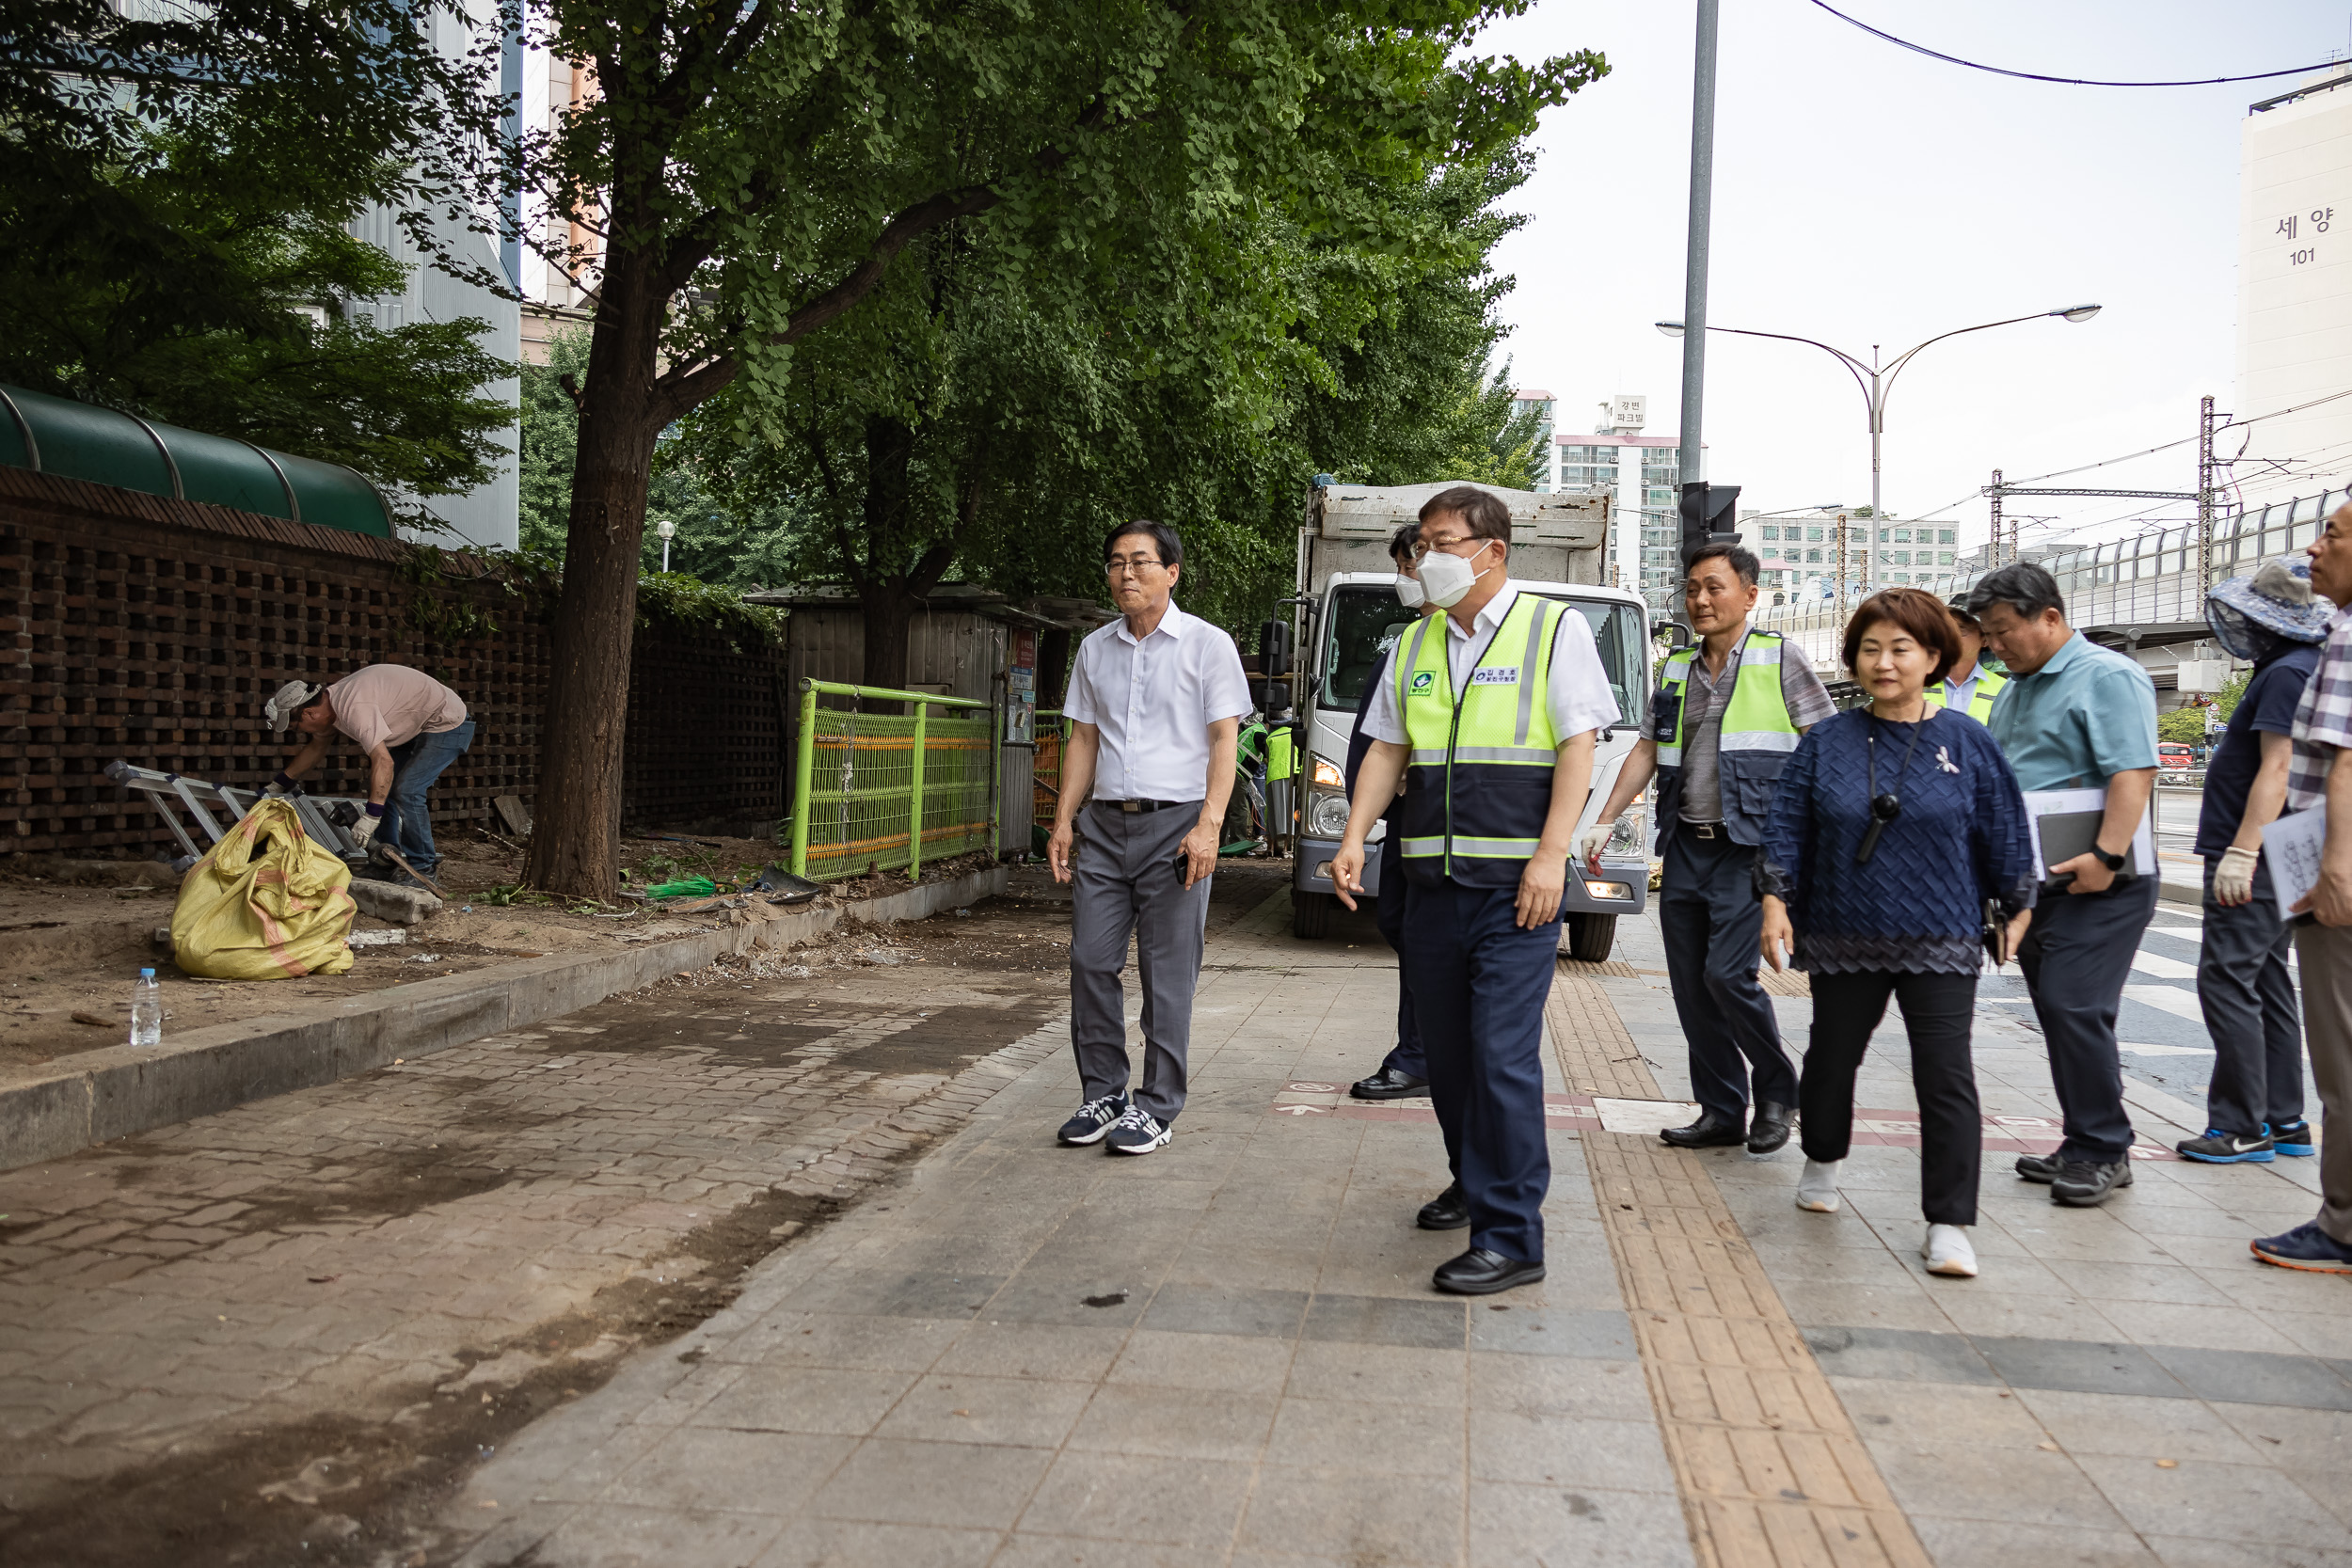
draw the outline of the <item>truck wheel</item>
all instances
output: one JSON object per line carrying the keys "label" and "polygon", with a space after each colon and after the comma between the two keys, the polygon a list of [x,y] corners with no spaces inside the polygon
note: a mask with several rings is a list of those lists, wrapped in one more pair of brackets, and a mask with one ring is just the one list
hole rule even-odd
{"label": "truck wheel", "polygon": [[1578,960],[1597,963],[1606,960],[1612,952],[1618,917],[1613,915],[1571,914],[1566,917],[1566,951],[1568,956]]}
{"label": "truck wheel", "polygon": [[1335,895],[1295,890],[1292,894],[1294,936],[1303,940],[1323,940],[1328,933],[1336,900]]}

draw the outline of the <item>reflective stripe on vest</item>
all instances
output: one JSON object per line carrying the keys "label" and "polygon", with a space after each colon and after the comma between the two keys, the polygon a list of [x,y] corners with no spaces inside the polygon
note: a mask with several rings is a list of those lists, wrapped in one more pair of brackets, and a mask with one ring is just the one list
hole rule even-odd
{"label": "reflective stripe on vest", "polygon": [[1407,776],[1396,840],[1406,862],[1442,862],[1442,875],[1477,882],[1516,883],[1519,863],[1534,854],[1545,822],[1558,747],[1548,706],[1550,650],[1565,606],[1523,592],[1496,630],[1465,692],[1454,691],[1446,631],[1432,631],[1430,616],[1401,647],[1395,663],[1398,703],[1408,738]]}

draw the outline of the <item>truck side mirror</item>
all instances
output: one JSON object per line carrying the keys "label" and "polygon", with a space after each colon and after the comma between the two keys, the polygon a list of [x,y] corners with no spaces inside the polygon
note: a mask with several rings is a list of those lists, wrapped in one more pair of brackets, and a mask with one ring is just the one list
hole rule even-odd
{"label": "truck side mirror", "polygon": [[1665,641],[1671,649],[1678,649],[1689,644],[1692,639],[1689,629],[1677,622],[1662,621],[1653,625],[1651,631],[1653,639]]}
{"label": "truck side mirror", "polygon": [[1293,664],[1293,628],[1289,623],[1277,619],[1268,619],[1261,625],[1261,659],[1263,675],[1270,680],[1279,680],[1291,674]]}

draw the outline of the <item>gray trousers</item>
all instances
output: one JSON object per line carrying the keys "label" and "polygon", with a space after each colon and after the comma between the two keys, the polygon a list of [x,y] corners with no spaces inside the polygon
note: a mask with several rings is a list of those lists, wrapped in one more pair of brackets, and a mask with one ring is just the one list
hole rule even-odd
{"label": "gray trousers", "polygon": [[2246,1137],[2259,1136],[2266,1127],[2288,1127],[2303,1120],[2302,1041],[2295,990],[2286,966],[2291,932],[2279,914],[2266,859],[2257,860],[2250,904],[2224,907],[2214,898],[2214,874],[2220,857],[2205,857],[2202,937],[2197,977],[2201,1012],[2217,1055],[2208,1095],[2208,1126]]}
{"label": "gray trousers", "polygon": [[2302,977],[2305,1028],[2313,1081],[2323,1110],[2320,1152],[2322,1203],[2315,1220],[2322,1230],[2338,1242],[2352,1246],[2352,927],[2328,927],[2312,922],[2293,927]]}
{"label": "gray trousers", "polygon": [[1150,813],[1129,813],[1089,802],[1075,823],[1082,844],[1074,860],[1072,958],[1072,1037],[1086,1101],[1125,1092],[1130,1076],[1120,976],[1131,934],[1136,938],[1142,994],[1141,1025],[1145,1042],[1144,1074],[1133,1101],[1164,1123],[1171,1122],[1184,1105],[1191,1014],[1203,954],[1211,879],[1205,877],[1185,890],[1178,859],[1183,839],[1199,822],[1200,802],[1187,802]]}

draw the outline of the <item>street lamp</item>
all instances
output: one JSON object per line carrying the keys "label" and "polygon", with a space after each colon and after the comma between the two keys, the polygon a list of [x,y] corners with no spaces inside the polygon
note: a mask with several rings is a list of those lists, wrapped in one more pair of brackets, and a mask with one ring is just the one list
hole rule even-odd
{"label": "street lamp", "polygon": [[657,519],[656,531],[662,543],[662,573],[666,575],[670,570],[670,546],[676,531],[675,522],[668,518]]}
{"label": "street lamp", "polygon": [[[1853,374],[1867,400],[1871,441],[1871,510],[1874,519],[1882,515],[1881,482],[1881,453],[1885,401],[1897,374],[1922,349],[1950,337],[2033,320],[2057,318],[2079,325],[2096,315],[2103,307],[2096,304],[2084,304],[1956,329],[1925,341],[1882,368],[1878,361],[1878,345],[1873,345],[1873,359],[1867,365],[1855,356],[1820,341],[1797,336],[1709,325],[1707,330],[1807,343],[1833,355]],[[1654,324],[1663,335],[1679,340],[1686,333],[1681,322],[1662,321]]]}

